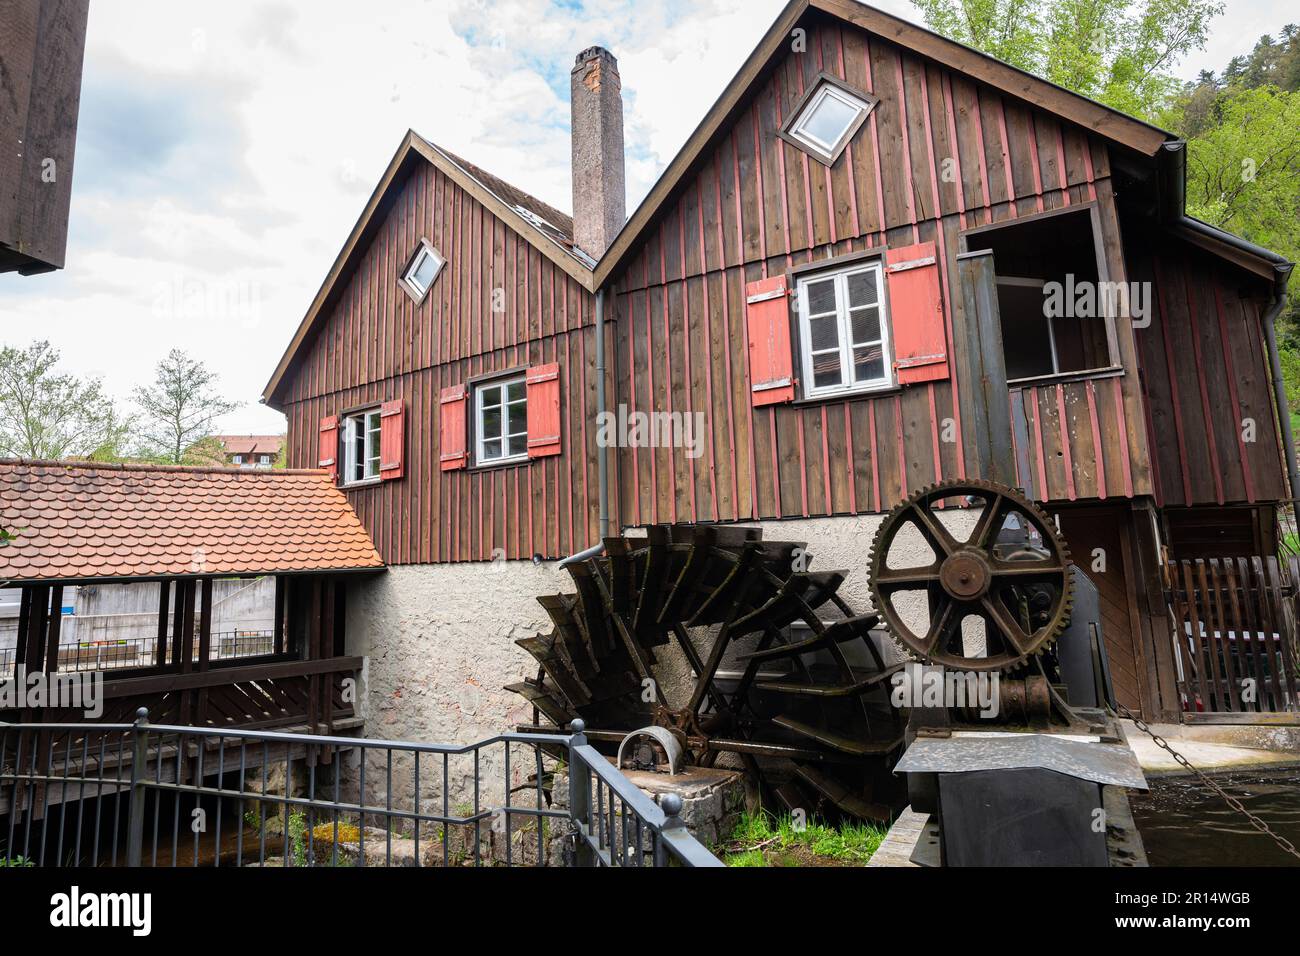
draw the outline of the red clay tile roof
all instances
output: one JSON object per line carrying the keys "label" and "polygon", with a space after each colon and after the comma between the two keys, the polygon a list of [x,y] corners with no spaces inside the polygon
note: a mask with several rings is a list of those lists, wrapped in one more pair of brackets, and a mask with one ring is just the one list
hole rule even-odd
{"label": "red clay tile roof", "polygon": [[238,436],[214,436],[216,440],[222,443],[224,450],[227,454],[275,454],[279,452],[286,439],[285,435],[258,435]]}
{"label": "red clay tile roof", "polygon": [[383,568],[383,563],[352,508],[325,471],[286,470],[278,471],[57,462],[0,459],[0,526],[18,537],[0,548],[0,581],[74,580],[185,575],[225,575]]}

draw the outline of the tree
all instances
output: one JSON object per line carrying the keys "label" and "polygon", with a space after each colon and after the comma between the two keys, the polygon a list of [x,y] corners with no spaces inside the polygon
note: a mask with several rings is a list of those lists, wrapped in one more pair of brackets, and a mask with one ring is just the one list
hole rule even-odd
{"label": "tree", "polygon": [[206,440],[210,438],[217,418],[237,408],[238,404],[222,398],[212,389],[218,377],[200,361],[191,358],[181,350],[173,349],[157,364],[154,387],[138,387],[133,395],[142,413],[141,431],[147,457],[173,464],[200,464],[209,462],[210,452]]}
{"label": "tree", "polygon": [[0,352],[0,456],[57,460],[70,457],[116,460],[130,424],[119,412],[97,379],[82,379],[72,374],[55,371],[61,354],[47,341],[36,341],[24,349],[5,346]]}
{"label": "tree", "polygon": [[1284,92],[1270,86],[1249,89],[1234,89],[1225,94],[1217,106],[1218,122],[1188,142],[1187,210],[1191,214],[1295,260],[1300,254],[1300,123],[1300,92]]}
{"label": "tree", "polygon": [[1135,5],[1125,0],[915,0],[929,28],[1102,103],[1144,119],[1151,119],[1182,86],[1170,72],[1183,56],[1204,46],[1210,21],[1224,9],[1220,0],[1143,0]]}

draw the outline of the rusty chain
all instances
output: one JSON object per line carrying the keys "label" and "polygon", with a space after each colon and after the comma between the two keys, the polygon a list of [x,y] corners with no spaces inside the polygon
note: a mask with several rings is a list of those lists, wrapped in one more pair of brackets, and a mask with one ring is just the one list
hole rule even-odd
{"label": "rusty chain", "polygon": [[1150,736],[1154,743],[1171,755],[1178,764],[1195,775],[1221,797],[1231,807],[1246,817],[1254,828],[1261,833],[1269,836],[1288,854],[1300,859],[1300,852],[1290,840],[1272,830],[1266,822],[1250,811],[1235,797],[1229,794],[1205,773],[1192,765],[1185,757],[1173,749],[1167,741],[1153,730],[1148,724],[1122,704],[1116,702],[1116,707],[1120,715],[1132,721],[1139,730]]}

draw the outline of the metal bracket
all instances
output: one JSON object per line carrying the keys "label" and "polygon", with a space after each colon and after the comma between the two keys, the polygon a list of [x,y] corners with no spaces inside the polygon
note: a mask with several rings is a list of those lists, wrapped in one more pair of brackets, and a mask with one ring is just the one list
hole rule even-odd
{"label": "metal bracket", "polygon": [[650,726],[633,731],[626,735],[620,744],[617,754],[616,765],[621,771],[623,767],[623,758],[624,750],[630,741],[640,736],[648,736],[663,747],[668,759],[669,771],[670,775],[675,775],[684,765],[684,751],[678,739],[666,728],[658,726]]}

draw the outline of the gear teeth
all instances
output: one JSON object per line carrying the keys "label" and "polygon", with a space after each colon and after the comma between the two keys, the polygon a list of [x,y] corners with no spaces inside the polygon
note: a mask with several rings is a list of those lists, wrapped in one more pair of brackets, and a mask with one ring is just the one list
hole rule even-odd
{"label": "gear teeth", "polygon": [[[887,513],[874,533],[869,552],[869,586],[873,607],[894,639],[903,646],[910,659],[926,663],[929,659],[913,642],[897,632],[907,628],[891,623],[892,607],[879,592],[876,583],[887,556],[887,550],[901,516],[919,502],[943,493],[945,497],[997,494],[1014,502],[1017,508],[1025,514],[1059,557],[1063,571],[1063,586],[1054,617],[1049,629],[1037,639],[1029,651],[1021,657],[1008,659],[996,667],[981,668],[987,670],[1015,668],[1047,650],[1067,627],[1073,611],[1073,589],[1069,569],[1073,561],[1068,545],[1053,520],[1037,503],[1027,498],[1021,490],[980,479],[955,479],[927,484],[899,502]],[[964,659],[967,667],[971,667],[979,659]]]}

